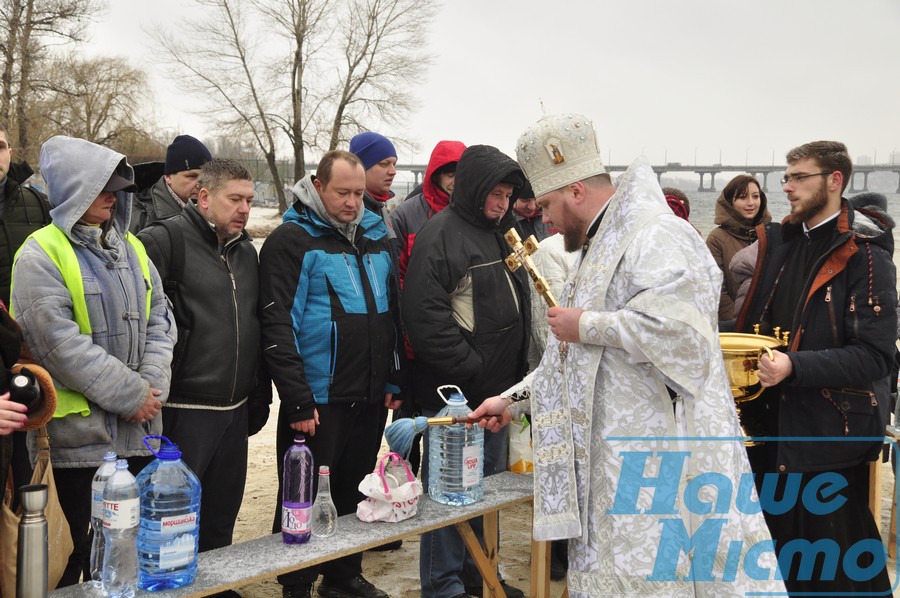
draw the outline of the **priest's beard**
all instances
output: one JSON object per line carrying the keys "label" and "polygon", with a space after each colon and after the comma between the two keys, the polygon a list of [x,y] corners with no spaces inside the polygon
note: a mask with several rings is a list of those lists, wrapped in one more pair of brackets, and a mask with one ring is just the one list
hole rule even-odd
{"label": "priest's beard", "polygon": [[571,252],[582,249],[586,239],[586,232],[589,223],[577,216],[566,203],[562,208],[562,222],[552,222],[553,226],[563,235],[564,243],[564,248],[566,252]]}
{"label": "priest's beard", "polygon": [[828,201],[826,185],[824,179],[821,185],[809,198],[800,200],[792,206],[792,210],[789,219],[790,223],[796,225],[805,222],[821,213],[826,208]]}

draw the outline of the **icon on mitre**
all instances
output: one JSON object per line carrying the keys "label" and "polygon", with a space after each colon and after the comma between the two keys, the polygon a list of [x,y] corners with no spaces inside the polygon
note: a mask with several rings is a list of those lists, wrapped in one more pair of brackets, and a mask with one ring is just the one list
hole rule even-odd
{"label": "icon on mitre", "polygon": [[545,147],[554,165],[560,165],[566,161],[561,149],[561,144],[559,140],[555,138],[551,138],[546,142]]}

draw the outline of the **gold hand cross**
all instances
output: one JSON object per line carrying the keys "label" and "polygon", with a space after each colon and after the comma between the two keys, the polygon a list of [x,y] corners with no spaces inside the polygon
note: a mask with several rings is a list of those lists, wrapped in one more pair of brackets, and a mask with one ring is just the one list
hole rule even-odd
{"label": "gold hand cross", "polygon": [[517,270],[520,266],[524,266],[532,279],[536,290],[545,300],[549,307],[555,307],[559,305],[552,293],[546,280],[538,271],[530,257],[539,247],[539,243],[533,235],[527,238],[523,243],[516,229],[512,228],[504,234],[504,239],[513,251],[504,261],[511,271]]}

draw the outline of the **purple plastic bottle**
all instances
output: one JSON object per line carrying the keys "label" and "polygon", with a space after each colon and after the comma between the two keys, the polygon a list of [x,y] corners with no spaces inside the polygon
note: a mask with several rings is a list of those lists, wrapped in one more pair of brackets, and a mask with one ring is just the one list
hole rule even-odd
{"label": "purple plastic bottle", "polygon": [[294,443],[286,452],[284,457],[282,507],[282,536],[285,544],[299,544],[306,543],[311,537],[311,509],[313,501],[313,486],[314,464],[312,453],[306,445],[304,436],[299,434],[295,436]]}

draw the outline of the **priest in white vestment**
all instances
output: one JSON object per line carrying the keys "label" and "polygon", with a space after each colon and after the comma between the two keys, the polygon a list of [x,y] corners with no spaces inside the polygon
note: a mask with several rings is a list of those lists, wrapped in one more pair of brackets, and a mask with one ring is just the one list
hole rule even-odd
{"label": "priest in white vestment", "polygon": [[604,169],[591,122],[581,115],[546,116],[519,137],[517,158],[533,187],[546,222],[561,231],[568,251],[580,251],[557,306],[546,311],[551,334],[539,367],[521,383],[500,396],[486,400],[473,416],[498,415],[480,424],[498,430],[516,411],[531,410],[533,425],[535,508],[534,537],[539,540],[569,539],[568,589],[571,596],[713,597],[744,596],[751,591],[787,595],[778,576],[773,547],[755,491],[718,340],[717,315],[722,276],[700,235],[668,208],[654,171],[640,158],[614,184]]}

